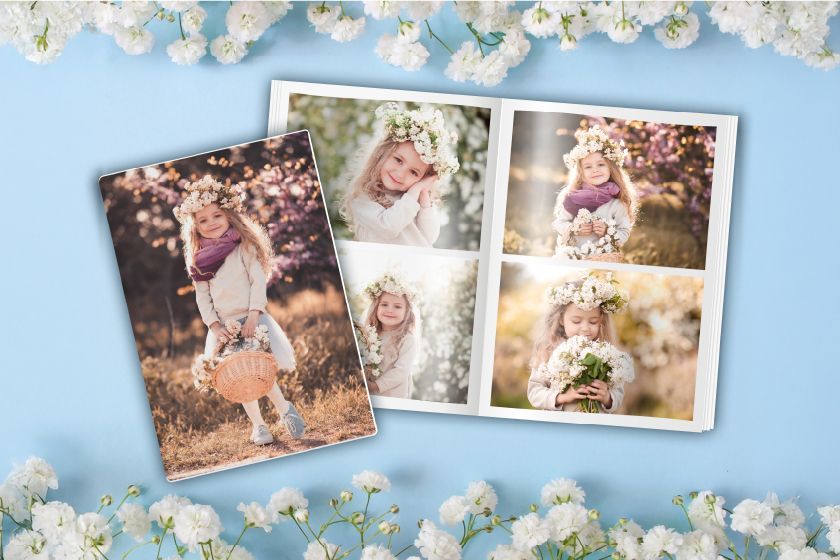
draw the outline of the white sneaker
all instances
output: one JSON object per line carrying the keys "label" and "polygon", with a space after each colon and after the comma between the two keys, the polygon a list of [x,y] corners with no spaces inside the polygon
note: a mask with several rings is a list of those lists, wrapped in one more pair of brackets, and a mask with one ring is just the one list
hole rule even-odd
{"label": "white sneaker", "polygon": [[256,426],[252,431],[250,439],[252,442],[258,445],[264,445],[272,443],[274,440],[273,436],[265,425]]}

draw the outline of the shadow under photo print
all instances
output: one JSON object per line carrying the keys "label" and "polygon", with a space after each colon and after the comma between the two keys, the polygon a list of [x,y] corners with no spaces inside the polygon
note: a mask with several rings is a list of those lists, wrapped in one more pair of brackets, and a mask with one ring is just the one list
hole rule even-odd
{"label": "shadow under photo print", "polygon": [[100,186],[167,478],[175,480],[285,455],[374,434],[376,431],[308,135],[305,131],[103,176]]}

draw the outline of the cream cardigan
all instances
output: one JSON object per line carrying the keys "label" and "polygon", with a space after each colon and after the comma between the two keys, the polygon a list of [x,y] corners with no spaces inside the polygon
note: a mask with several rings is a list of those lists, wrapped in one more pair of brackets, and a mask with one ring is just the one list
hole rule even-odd
{"label": "cream cardigan", "polygon": [[386,243],[430,247],[437,241],[440,233],[440,217],[435,207],[422,208],[417,200],[418,194],[406,192],[396,199],[390,208],[386,208],[364,195],[354,198],[349,204],[356,241]]}
{"label": "cream cardigan", "polygon": [[394,347],[392,333],[385,331],[381,335],[383,354],[383,359],[380,366],[382,373],[375,381],[379,389],[378,395],[393,397],[409,398],[410,392],[412,371],[419,353],[419,345],[416,335],[412,333],[405,336],[399,349]]}
{"label": "cream cardigan", "polygon": [[208,281],[194,281],[197,302],[203,322],[209,327],[215,322],[223,323],[232,319],[240,319],[246,316],[251,309],[265,313],[267,304],[266,287],[266,276],[254,252],[243,249],[241,243],[229,254],[213,278]]}

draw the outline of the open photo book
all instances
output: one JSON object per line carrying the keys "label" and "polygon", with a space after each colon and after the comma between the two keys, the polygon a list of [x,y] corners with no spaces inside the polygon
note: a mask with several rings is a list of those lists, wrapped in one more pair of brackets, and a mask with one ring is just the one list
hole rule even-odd
{"label": "open photo book", "polygon": [[557,422],[598,424],[700,432],[713,429],[737,121],[735,116],[671,112],[279,81],[273,81],[268,135],[306,129],[310,134],[370,393],[375,407]]}

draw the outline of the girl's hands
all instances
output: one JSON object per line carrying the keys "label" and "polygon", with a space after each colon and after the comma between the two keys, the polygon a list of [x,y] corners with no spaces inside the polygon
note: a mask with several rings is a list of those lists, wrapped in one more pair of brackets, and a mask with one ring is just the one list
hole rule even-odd
{"label": "girl's hands", "polygon": [[369,391],[372,393],[379,394],[380,390],[378,386],[375,381],[369,381],[368,384]]}
{"label": "girl's hands", "polygon": [[555,399],[555,407],[559,407],[565,404],[574,403],[588,397],[588,395],[582,391],[587,387],[585,386],[575,388],[571,387],[567,388],[564,392],[558,394]]}
{"label": "girl's hands", "polygon": [[227,342],[232,338],[230,332],[226,329],[217,321],[212,324],[210,328],[216,338],[217,342],[217,346],[221,346]]}
{"label": "girl's hands", "polygon": [[259,311],[251,310],[241,330],[243,337],[248,338],[253,337],[256,327],[258,323],[260,313]]}
{"label": "girl's hands", "polygon": [[585,394],[586,398],[600,402],[606,408],[610,408],[612,405],[612,398],[608,386],[604,381],[598,380],[594,380],[590,384],[578,388]]}
{"label": "girl's hands", "polygon": [[436,174],[432,174],[425,177],[413,185],[410,190],[416,189],[418,197],[417,199],[422,208],[429,208],[432,204],[430,193],[431,189],[438,180],[438,176]]}
{"label": "girl's hands", "polygon": [[588,223],[580,225],[576,233],[583,235],[590,235],[594,232],[594,227],[593,223]]}
{"label": "girl's hands", "polygon": [[606,233],[607,227],[606,223],[600,220],[596,220],[592,222],[592,229],[594,234],[602,238]]}

